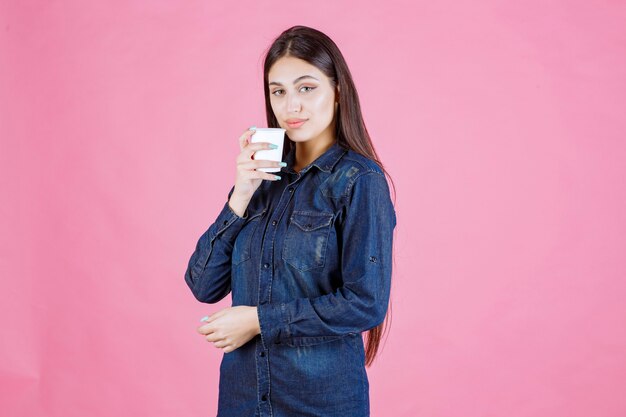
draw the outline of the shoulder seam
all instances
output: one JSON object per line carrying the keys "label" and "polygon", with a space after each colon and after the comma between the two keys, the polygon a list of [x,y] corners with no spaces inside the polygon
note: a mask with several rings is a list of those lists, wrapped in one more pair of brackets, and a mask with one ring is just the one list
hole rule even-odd
{"label": "shoulder seam", "polygon": [[353,186],[359,178],[365,175],[370,174],[376,174],[382,176],[384,179],[384,174],[380,172],[373,170],[370,169],[365,171],[360,172],[350,180],[343,194],[343,198],[347,201],[348,198],[351,190]]}
{"label": "shoulder seam", "polygon": [[[368,171],[376,172],[381,169],[376,163],[376,162],[364,156],[353,151],[348,150],[344,155],[344,158],[359,164],[359,166]],[[376,168],[373,168],[361,160],[361,158],[365,159],[370,162],[376,166]],[[350,155],[354,153],[354,156]]]}

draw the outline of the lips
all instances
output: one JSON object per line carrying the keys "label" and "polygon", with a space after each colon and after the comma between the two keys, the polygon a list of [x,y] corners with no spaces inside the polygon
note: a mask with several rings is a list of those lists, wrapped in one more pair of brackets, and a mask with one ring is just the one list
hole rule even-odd
{"label": "lips", "polygon": [[285,122],[287,122],[288,127],[293,128],[297,128],[304,124],[307,120],[305,119],[289,119]]}

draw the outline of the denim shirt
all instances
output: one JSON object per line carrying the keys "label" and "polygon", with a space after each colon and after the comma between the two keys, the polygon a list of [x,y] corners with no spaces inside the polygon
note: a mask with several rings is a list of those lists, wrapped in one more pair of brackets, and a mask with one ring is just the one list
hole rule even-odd
{"label": "denim shirt", "polygon": [[223,355],[220,367],[218,417],[369,416],[369,384],[365,366],[365,353],[362,332],[375,327],[383,322],[388,306],[392,268],[392,241],[396,218],[385,175],[375,162],[336,143],[299,173],[293,170],[295,148],[285,157],[286,167],[281,169],[281,181],[263,181],[254,194],[243,216],[235,214],[228,204],[233,188],[216,220],[200,237],[188,263],[184,279],[198,301],[205,303],[216,303],[232,292],[232,306],[257,306],[261,333],[242,346]]}

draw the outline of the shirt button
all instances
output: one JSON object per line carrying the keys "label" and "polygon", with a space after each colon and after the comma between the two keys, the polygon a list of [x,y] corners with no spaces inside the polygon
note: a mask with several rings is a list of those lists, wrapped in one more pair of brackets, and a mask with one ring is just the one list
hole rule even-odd
{"label": "shirt button", "polygon": [[226,220],[224,220],[223,224],[227,224],[228,221]]}
{"label": "shirt button", "polygon": [[274,225],[274,227],[277,223],[277,222],[275,219],[273,222],[272,220],[272,225]]}
{"label": "shirt button", "polygon": [[289,192],[291,193],[295,190],[293,188],[289,188]]}
{"label": "shirt button", "polygon": [[270,264],[266,263],[262,266],[265,268],[269,268],[269,265]]}
{"label": "shirt button", "polygon": [[266,401],[267,400],[267,396],[264,394],[261,399],[263,400],[261,401]]}
{"label": "shirt button", "polygon": [[263,351],[261,351],[260,354],[261,357],[264,357],[265,356],[265,352]]}

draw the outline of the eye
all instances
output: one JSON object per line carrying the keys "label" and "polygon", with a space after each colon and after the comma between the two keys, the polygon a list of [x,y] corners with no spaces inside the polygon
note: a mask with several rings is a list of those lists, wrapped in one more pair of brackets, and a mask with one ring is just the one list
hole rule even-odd
{"label": "eye", "polygon": [[310,89],[307,91],[311,91],[315,89],[315,87],[304,86],[302,87],[303,89],[306,88]]}
{"label": "eye", "polygon": [[276,90],[273,92],[271,93],[276,96],[278,95],[276,93],[283,90],[279,89],[277,90]]}

